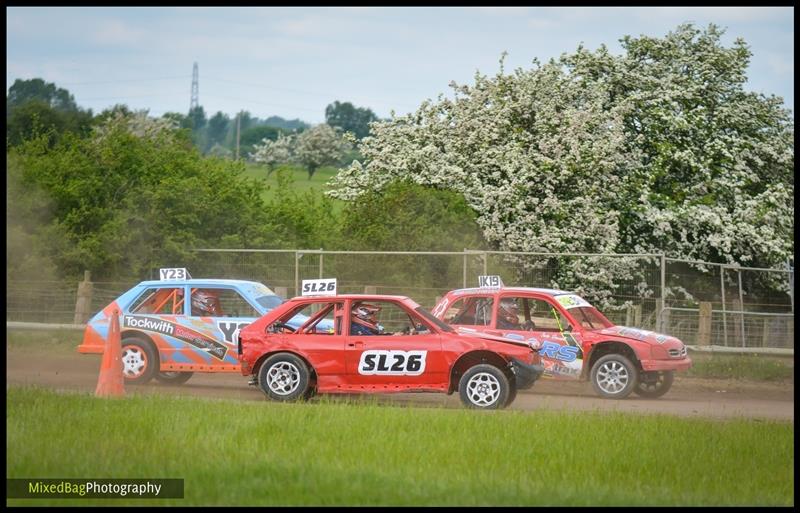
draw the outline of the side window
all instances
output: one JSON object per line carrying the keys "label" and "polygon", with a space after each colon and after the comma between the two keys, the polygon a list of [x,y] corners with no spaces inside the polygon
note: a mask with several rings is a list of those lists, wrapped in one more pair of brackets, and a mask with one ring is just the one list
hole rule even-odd
{"label": "side window", "polygon": [[350,335],[357,336],[382,335],[414,335],[431,333],[425,321],[418,317],[416,313],[412,314],[408,312],[398,304],[390,301],[354,301],[351,306],[350,319]]}
{"label": "side window", "polygon": [[444,317],[444,321],[449,324],[464,325],[477,325],[488,326],[491,320],[493,301],[493,297],[465,297],[454,302],[446,311]]}
{"label": "side window", "polygon": [[570,322],[551,304],[543,300],[528,298],[526,300],[528,305],[530,320],[533,325],[530,329],[538,331],[550,331],[557,332],[562,330],[567,331]]}
{"label": "side window", "polygon": [[285,314],[267,328],[267,332],[292,334],[341,335],[341,323],[343,303],[339,302],[313,302],[298,306]]}
{"label": "side window", "polygon": [[232,289],[212,288],[199,288],[191,290],[191,316],[198,316],[223,317],[249,317],[256,318],[261,316],[237,291]]}
{"label": "side window", "polygon": [[145,290],[132,304],[130,309],[131,313],[140,314],[156,314],[179,315],[184,313],[183,301],[184,292],[184,288],[159,288],[153,287]]}

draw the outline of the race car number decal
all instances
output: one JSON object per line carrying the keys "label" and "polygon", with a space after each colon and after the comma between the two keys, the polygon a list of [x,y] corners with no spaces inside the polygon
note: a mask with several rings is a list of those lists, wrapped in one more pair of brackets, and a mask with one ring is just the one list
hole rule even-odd
{"label": "race car number decal", "polygon": [[302,283],[302,295],[305,296],[312,296],[310,295],[323,296],[336,295],[337,283],[337,279],[325,279],[303,280]]}
{"label": "race car number decal", "polygon": [[249,323],[240,323],[234,322],[218,321],[217,326],[220,331],[223,335],[224,340],[232,344],[236,342],[239,331],[249,325]]}
{"label": "race car number decal", "polygon": [[160,280],[185,280],[190,276],[185,268],[161,268],[160,271]]}
{"label": "race car number decal", "polygon": [[425,370],[427,351],[423,350],[414,351],[388,350],[371,350],[362,352],[360,359],[358,369],[359,374],[366,375],[407,375],[412,376],[421,375]]}

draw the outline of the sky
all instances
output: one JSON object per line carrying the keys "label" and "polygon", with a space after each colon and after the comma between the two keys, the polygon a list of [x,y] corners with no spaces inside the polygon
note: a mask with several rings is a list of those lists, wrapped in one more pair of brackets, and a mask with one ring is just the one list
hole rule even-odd
{"label": "sky", "polygon": [[476,71],[490,75],[498,73],[500,55],[506,51],[505,72],[518,68],[531,69],[534,58],[544,62],[581,45],[593,51],[604,43],[614,55],[623,53],[619,41],[624,35],[662,37],[685,21],[704,29],[711,22],[727,30],[721,41],[729,47],[738,36],[747,42],[753,54],[748,74],[747,90],[783,97],[786,107],[794,109],[794,7],[226,7],[7,7],[7,91],[16,79],[41,78],[71,91],[80,106],[98,112],[119,102],[159,117],[169,111],[187,113],[190,107],[193,63],[199,64],[199,101],[209,117],[219,110],[232,117],[242,109],[261,119],[274,115],[315,124],[325,121],[325,106],[337,100],[372,109],[381,118],[413,112],[424,100],[450,94],[449,83],[472,84]]}

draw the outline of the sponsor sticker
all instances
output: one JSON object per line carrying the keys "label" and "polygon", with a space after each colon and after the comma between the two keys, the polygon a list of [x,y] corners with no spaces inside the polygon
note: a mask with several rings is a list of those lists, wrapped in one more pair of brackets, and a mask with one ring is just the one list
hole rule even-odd
{"label": "sponsor sticker", "polygon": [[123,318],[123,326],[127,328],[132,328],[161,334],[173,337],[189,344],[202,351],[206,352],[219,360],[223,360],[228,350],[226,345],[205,335],[169,321],[150,317],[131,315],[125,315]]}
{"label": "sponsor sticker", "polygon": [[567,309],[581,307],[591,307],[591,304],[579,296],[574,294],[566,294],[562,295],[555,296],[555,298],[563,307]]}

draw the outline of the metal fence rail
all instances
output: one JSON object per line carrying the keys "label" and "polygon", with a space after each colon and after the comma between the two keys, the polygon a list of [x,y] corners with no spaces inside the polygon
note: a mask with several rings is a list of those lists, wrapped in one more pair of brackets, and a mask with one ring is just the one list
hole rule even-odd
{"label": "metal fence rail", "polygon": [[[458,252],[387,252],[371,251],[196,249],[198,257],[190,270],[193,277],[259,280],[287,297],[296,296],[302,279],[337,277],[341,293],[367,292],[410,296],[428,309],[449,290],[477,285],[477,275],[499,274],[506,285],[558,288],[576,291],[597,305],[615,323],[663,332],[679,337],[689,345],[740,348],[794,348],[793,268],[775,269],[744,267],[670,258],[659,254],[609,254],[479,251],[466,249]],[[7,284],[7,321],[75,324],[77,282],[12,282]],[[94,282],[90,309],[95,313],[138,281],[126,282]],[[159,271],[155,270],[139,279],[157,279]]]}

